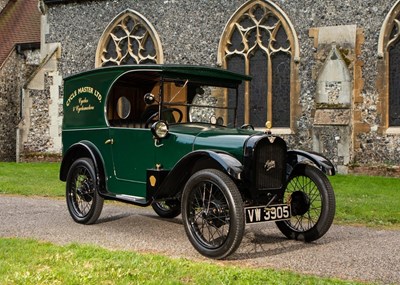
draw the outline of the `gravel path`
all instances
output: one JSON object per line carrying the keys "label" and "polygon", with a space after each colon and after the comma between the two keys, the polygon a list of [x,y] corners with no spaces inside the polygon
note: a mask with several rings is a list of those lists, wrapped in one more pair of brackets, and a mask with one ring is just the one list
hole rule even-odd
{"label": "gravel path", "polygon": [[[0,195],[0,237],[23,237],[39,239],[61,244],[75,242],[98,245],[108,248],[139,251],[140,252],[155,252],[175,257],[183,257],[198,260],[210,260],[203,257],[194,250],[186,237],[180,217],[170,220],[161,219],[149,208],[141,208],[118,203],[107,203],[97,224],[88,226],[77,224],[69,216],[64,200]],[[319,240],[309,244],[285,239],[273,224],[248,226],[240,247],[225,263],[244,265],[262,268],[271,268],[288,269],[297,272],[344,279],[376,282],[382,284],[400,284],[400,231],[375,230],[359,227],[333,226],[327,234]]]}

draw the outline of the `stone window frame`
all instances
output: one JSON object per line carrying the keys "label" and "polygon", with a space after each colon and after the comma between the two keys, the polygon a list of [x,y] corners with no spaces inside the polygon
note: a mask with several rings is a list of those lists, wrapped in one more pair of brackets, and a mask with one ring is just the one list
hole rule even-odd
{"label": "stone window frame", "polygon": [[[239,22],[243,14],[254,6],[259,5],[265,7],[273,13],[275,17],[279,19],[288,37],[290,43],[291,57],[290,82],[290,127],[286,128],[273,128],[275,133],[282,134],[291,134],[295,133],[297,126],[296,121],[301,117],[301,107],[298,103],[300,94],[300,82],[298,77],[300,58],[300,49],[297,34],[292,23],[286,13],[281,8],[271,1],[265,0],[250,0],[238,8],[229,19],[220,38],[218,49],[218,55],[217,64],[223,68],[227,69],[227,62],[225,59],[225,49],[233,33],[235,24]],[[250,114],[250,83],[245,81],[244,103],[245,101],[245,123],[249,123]],[[271,104],[268,104],[268,118],[271,118]],[[245,64],[246,74],[249,74],[249,64]]]}
{"label": "stone window frame", "polygon": [[[400,0],[398,0],[392,7],[386,16],[381,27],[378,43],[378,69],[377,88],[379,95],[379,99],[377,105],[377,111],[382,116],[380,125],[377,131],[382,134],[400,134],[400,126],[389,126],[389,86],[390,82],[389,57],[389,47],[394,43],[400,41],[400,32],[391,39],[391,33],[396,23],[396,19],[400,14]],[[399,30],[400,28],[400,22],[398,22]]]}
{"label": "stone window frame", "polygon": [[[143,43],[145,43],[147,38],[150,37],[153,43],[156,54],[150,57],[141,55],[143,54],[134,54],[132,53],[137,64],[139,64],[143,61],[148,59],[154,61],[154,63],[159,64],[164,62],[163,50],[160,38],[153,25],[141,14],[131,9],[126,9],[115,17],[108,25],[103,32],[98,43],[95,59],[95,67],[98,68],[103,66],[104,62],[102,58],[107,46],[109,42],[113,37],[118,39],[116,35],[111,35],[115,28],[121,25],[125,19],[129,17],[135,21],[139,25],[147,31],[145,38],[141,39],[137,37],[133,38],[140,44],[140,49],[144,48]],[[122,58],[117,58],[111,61],[116,63],[114,65],[119,65],[123,64]],[[130,52],[133,50],[129,46]],[[125,31],[128,35],[128,30],[124,30]]]}

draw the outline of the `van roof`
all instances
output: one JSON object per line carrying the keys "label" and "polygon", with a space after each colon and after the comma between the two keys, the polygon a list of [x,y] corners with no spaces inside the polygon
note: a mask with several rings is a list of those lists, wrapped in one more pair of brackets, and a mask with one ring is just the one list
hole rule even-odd
{"label": "van roof", "polygon": [[243,82],[241,81],[247,81],[252,80],[250,76],[245,75],[233,72],[220,68],[204,66],[190,65],[166,64],[149,64],[145,65],[124,65],[98,68],[72,75],[65,78],[64,81],[67,82],[72,79],[76,79],[94,75],[95,74],[99,75],[103,73],[113,73],[122,74],[131,71],[155,71],[160,73],[160,76],[164,76],[165,78],[178,79],[188,79],[206,83],[211,85],[224,86],[237,86]]}

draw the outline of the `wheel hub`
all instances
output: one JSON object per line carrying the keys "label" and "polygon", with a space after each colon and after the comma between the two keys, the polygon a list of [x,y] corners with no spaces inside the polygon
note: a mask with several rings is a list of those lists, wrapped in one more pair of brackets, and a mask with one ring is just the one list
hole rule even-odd
{"label": "wheel hub", "polygon": [[211,202],[205,204],[208,205],[204,207],[202,213],[202,218],[206,221],[208,225],[213,226],[218,228],[224,225],[226,217],[225,216],[225,212],[223,207],[221,207],[220,203],[217,202],[219,201],[209,201]]}
{"label": "wheel hub", "polygon": [[77,190],[77,194],[86,202],[90,202],[92,199],[91,195],[90,194],[91,188],[89,183],[86,179],[85,181],[83,181],[81,185]]}
{"label": "wheel hub", "polygon": [[296,191],[292,193],[291,198],[291,207],[292,215],[296,216],[297,215],[304,215],[310,208],[310,200],[308,196],[308,195],[301,191]]}

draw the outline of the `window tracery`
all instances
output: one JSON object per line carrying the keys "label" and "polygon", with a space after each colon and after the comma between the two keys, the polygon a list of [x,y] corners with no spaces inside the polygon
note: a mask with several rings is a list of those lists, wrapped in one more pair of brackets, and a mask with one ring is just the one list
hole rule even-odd
{"label": "window tracery", "polygon": [[298,47],[297,38],[294,30],[283,11],[273,4],[265,1],[250,1],[236,11],[228,23],[221,38],[219,50],[219,62],[224,68],[253,76],[253,80],[245,85],[242,91],[243,98],[240,97],[238,113],[239,124],[244,123],[250,123],[257,127],[263,127],[267,121],[271,121],[275,127],[289,128],[291,124],[291,98],[294,88],[291,83],[293,79],[293,64],[298,61]]}
{"label": "window tracery", "polygon": [[103,33],[98,45],[96,55],[96,67],[116,65],[132,64],[163,63],[163,52],[160,40],[153,26],[140,14],[134,11],[127,9],[115,18],[108,26]]}

